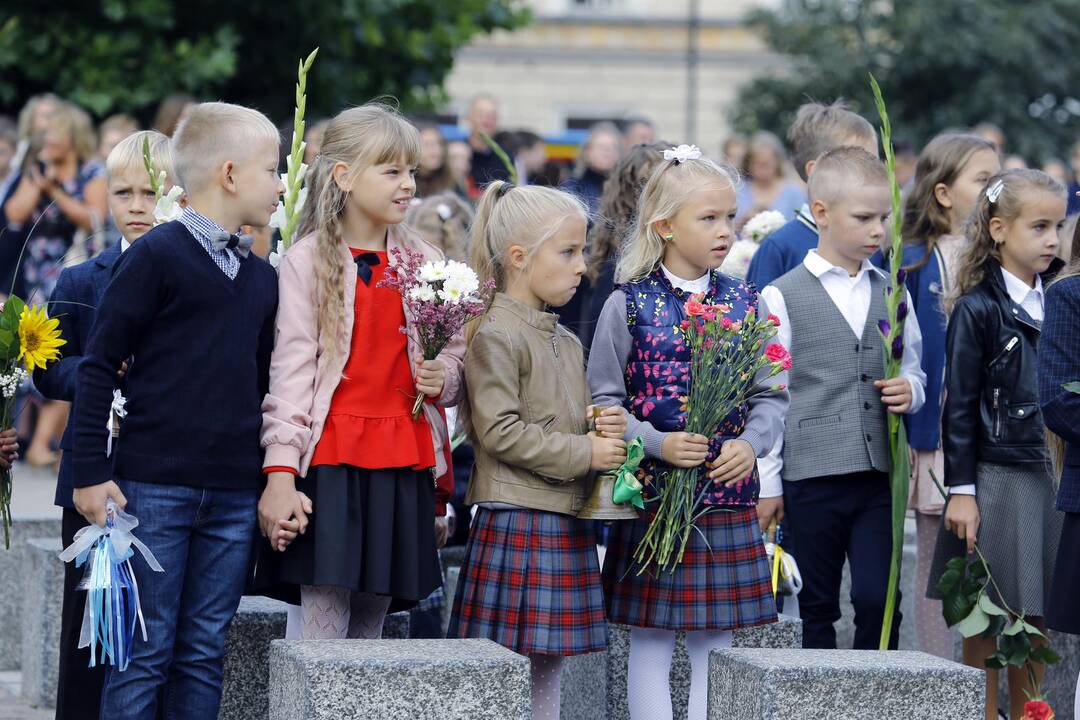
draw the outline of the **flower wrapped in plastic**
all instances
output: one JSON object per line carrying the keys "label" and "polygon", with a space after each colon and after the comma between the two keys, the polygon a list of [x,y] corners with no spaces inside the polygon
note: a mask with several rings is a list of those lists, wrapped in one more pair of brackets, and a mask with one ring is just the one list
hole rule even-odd
{"label": "flower wrapped in plastic", "polygon": [[87,592],[79,646],[90,648],[90,666],[107,662],[123,672],[129,663],[137,625],[145,642],[147,638],[137,582],[130,562],[136,548],[153,571],[165,572],[148,547],[132,534],[139,522],[136,518],[124,512],[110,499],[107,505],[107,518],[105,526],[89,525],[76,533],[73,543],[58,555],[65,562],[75,561],[77,567],[86,566],[86,571],[77,589]]}

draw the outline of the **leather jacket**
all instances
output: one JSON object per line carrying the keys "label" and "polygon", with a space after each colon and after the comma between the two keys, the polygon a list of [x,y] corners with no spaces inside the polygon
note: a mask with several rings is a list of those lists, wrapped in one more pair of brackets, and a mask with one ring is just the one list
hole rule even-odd
{"label": "leather jacket", "polygon": [[[949,318],[946,341],[945,401],[942,425],[946,486],[976,484],[976,463],[1027,464],[1048,462],[1039,399],[1037,352],[1040,327],[1008,294],[999,263],[992,260],[988,264],[984,280],[957,301]],[[1042,278],[1045,287],[1065,263],[1056,259]]]}

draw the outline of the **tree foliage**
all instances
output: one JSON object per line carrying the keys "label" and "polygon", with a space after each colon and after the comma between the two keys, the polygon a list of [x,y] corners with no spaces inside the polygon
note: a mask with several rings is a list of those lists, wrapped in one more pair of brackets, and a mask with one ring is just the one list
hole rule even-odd
{"label": "tree foliage", "polygon": [[811,98],[826,101],[845,96],[872,122],[877,121],[866,73],[873,72],[880,82],[898,135],[922,144],[941,130],[971,126],[985,120],[1003,127],[1010,152],[1019,152],[1036,161],[1064,152],[1080,135],[1080,54],[1080,0],[1042,0],[1035,2],[1000,0],[787,0],[781,10],[752,12],[748,22],[762,32],[770,48],[791,60],[787,72],[755,79],[741,88],[732,115],[733,125],[743,131],[766,129],[783,134],[800,104]]}
{"label": "tree foliage", "polygon": [[6,0],[0,10],[0,109],[13,113],[34,92],[52,91],[86,106],[99,116],[113,112],[134,112],[146,117],[159,100],[170,93],[187,93],[203,99],[222,99],[254,106],[281,121],[291,113],[296,62],[319,45],[320,57],[309,81],[309,117],[324,116],[381,95],[395,96],[406,110],[430,109],[444,100],[443,83],[452,66],[455,52],[478,35],[521,25],[529,19],[516,0],[332,0],[320,3],[267,0],[255,3],[214,0],[48,0]]}

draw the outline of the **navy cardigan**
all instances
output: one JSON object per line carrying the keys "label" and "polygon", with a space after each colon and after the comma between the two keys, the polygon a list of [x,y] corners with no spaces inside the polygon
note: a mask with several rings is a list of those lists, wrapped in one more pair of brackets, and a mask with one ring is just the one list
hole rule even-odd
{"label": "navy cardigan", "polygon": [[1063,389],[1064,384],[1080,380],[1080,277],[1073,276],[1054,283],[1047,289],[1045,299],[1045,316],[1039,341],[1038,364],[1040,402],[1044,421],[1048,429],[1063,439],[1066,444],[1065,461],[1057,499],[1058,510],[1070,513],[1080,513],[1080,395]]}

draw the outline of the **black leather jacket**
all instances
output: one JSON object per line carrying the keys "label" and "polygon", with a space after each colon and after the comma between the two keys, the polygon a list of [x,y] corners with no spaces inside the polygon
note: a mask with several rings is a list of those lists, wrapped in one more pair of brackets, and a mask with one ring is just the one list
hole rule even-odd
{"label": "black leather jacket", "polygon": [[[984,280],[958,300],[949,319],[946,340],[946,392],[942,430],[946,486],[976,484],[976,465],[979,461],[1000,464],[1048,463],[1039,400],[1037,345],[1040,332],[1039,325],[1008,295],[999,264],[991,260]],[[1043,277],[1044,288],[1065,263],[1056,259]]]}

